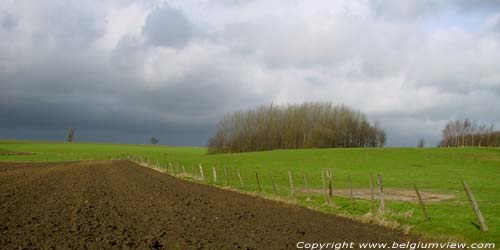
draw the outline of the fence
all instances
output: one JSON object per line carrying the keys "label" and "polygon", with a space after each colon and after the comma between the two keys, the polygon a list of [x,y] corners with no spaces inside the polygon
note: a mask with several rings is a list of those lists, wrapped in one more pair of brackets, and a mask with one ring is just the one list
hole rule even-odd
{"label": "fence", "polygon": [[[383,173],[370,173],[365,176],[365,183],[353,182],[352,176],[344,173],[338,174],[331,168],[325,168],[315,173],[294,171],[290,170],[284,172],[251,170],[234,168],[227,166],[206,166],[202,164],[187,166],[178,162],[161,165],[159,161],[152,161],[146,157],[127,155],[126,158],[149,167],[157,168],[170,175],[212,185],[228,187],[245,192],[252,192],[269,196],[285,197],[320,206],[326,206],[333,209],[347,210],[355,214],[363,214],[378,218],[389,217],[402,217],[413,216],[415,207],[419,208],[418,215],[430,224],[433,216],[428,209],[429,202],[426,198],[427,193],[422,191],[416,183],[410,183],[406,186],[390,187],[384,179]],[[479,223],[480,231],[488,232],[488,226],[471,189],[465,180],[461,181],[465,192]],[[389,207],[400,202],[415,204],[417,206],[410,206],[402,211],[395,211],[401,206]],[[404,194],[403,199],[393,198],[395,190]]]}

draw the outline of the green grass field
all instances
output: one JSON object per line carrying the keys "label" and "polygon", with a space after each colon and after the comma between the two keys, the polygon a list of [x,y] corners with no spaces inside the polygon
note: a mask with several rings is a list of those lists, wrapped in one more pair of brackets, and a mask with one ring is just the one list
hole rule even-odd
{"label": "green grass field", "polygon": [[[500,243],[500,149],[472,148],[385,148],[281,150],[264,152],[233,154],[207,155],[204,147],[177,147],[138,145],[126,145],[75,143],[0,141],[0,152],[33,152],[33,155],[5,155],[0,153],[0,161],[59,161],[101,159],[108,159],[121,154],[142,155],[155,164],[157,160],[163,168],[171,162],[180,166],[184,165],[187,172],[199,171],[198,164],[202,164],[209,182],[213,183],[212,167],[216,167],[219,178],[217,185],[225,185],[224,166],[230,169],[230,186],[252,192],[257,190],[255,172],[259,174],[264,195],[271,195],[272,187],[269,176],[273,176],[280,196],[297,202],[302,205],[337,214],[361,216],[369,212],[369,201],[357,198],[355,208],[351,208],[348,198],[334,197],[335,206],[325,205],[323,195],[319,193],[313,195],[312,200],[306,202],[306,194],[303,192],[292,198],[289,194],[288,170],[292,172],[297,190],[304,190],[304,174],[308,175],[311,189],[322,190],[321,169],[331,168],[333,172],[334,189],[348,189],[348,178],[351,177],[354,188],[369,188],[370,174],[382,174],[384,181],[384,187],[412,190],[415,183],[421,191],[455,195],[454,199],[426,204],[432,223],[425,220],[417,203],[386,200],[386,209],[390,210],[386,215],[387,221],[396,221],[403,225],[411,225],[413,232],[422,233],[437,237],[450,237],[460,240]],[[466,179],[476,198],[489,226],[489,232],[483,234],[478,228],[478,223],[460,181]],[[246,184],[244,188],[240,187],[235,172],[240,171]],[[405,217],[412,209],[413,215]]]}

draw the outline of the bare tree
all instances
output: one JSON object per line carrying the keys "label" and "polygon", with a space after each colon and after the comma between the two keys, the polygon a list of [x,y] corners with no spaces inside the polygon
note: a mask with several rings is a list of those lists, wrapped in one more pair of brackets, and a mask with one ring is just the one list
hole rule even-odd
{"label": "bare tree", "polygon": [[69,128],[67,131],[67,142],[71,143],[72,142],[74,141],[74,130],[73,128]]}
{"label": "bare tree", "polygon": [[425,143],[423,138],[420,138],[418,142],[417,148],[418,147],[419,148],[423,148],[424,147],[424,143]]}
{"label": "bare tree", "polygon": [[490,140],[492,133],[493,135],[494,128],[494,124],[491,124],[487,132],[487,142],[486,146],[489,147],[490,147]]}
{"label": "bare tree", "polygon": [[150,143],[154,145],[158,144],[159,140],[157,138],[153,137],[150,138]]}

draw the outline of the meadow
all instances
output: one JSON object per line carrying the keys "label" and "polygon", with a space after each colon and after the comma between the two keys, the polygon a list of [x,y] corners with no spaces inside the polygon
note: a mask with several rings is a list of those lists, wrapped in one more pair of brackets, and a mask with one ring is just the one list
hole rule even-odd
{"label": "meadow", "polygon": [[[369,201],[364,199],[356,199],[355,206],[351,207],[350,198],[335,196],[332,204],[326,205],[322,191],[321,171],[325,169],[331,169],[333,173],[333,191],[349,189],[351,179],[354,190],[370,188],[370,174],[382,175],[385,189],[395,189],[413,192],[413,185],[417,185],[421,192],[455,196],[452,199],[425,203],[432,222],[427,221],[423,216],[418,203],[394,200],[385,200],[386,211],[382,219],[377,219],[391,225],[398,224],[411,231],[445,239],[500,243],[500,148],[374,148],[278,150],[263,152],[209,155],[205,147],[179,147],[144,145],[121,145],[115,144],[40,142],[6,140],[0,142],[0,161],[50,161],[103,160],[120,157],[127,155],[140,156],[151,164],[166,168],[172,162],[174,172],[183,172],[183,165],[188,177],[194,173],[199,176],[199,163],[203,166],[206,182],[217,185],[226,186],[225,167],[229,170],[229,185],[235,189],[272,198],[278,198],[323,211],[360,219],[369,218]],[[475,196],[489,227],[489,231],[484,233],[479,230],[479,226],[462,185],[462,178],[467,181]],[[292,172],[295,188],[295,195],[291,196],[288,171]],[[308,183],[312,193],[310,200],[305,189],[304,175],[308,175]],[[258,192],[255,173],[258,173],[262,192]],[[240,173],[245,185],[241,187],[235,171]],[[214,184],[213,166],[217,172],[218,180]],[[275,182],[277,194],[274,194],[270,176]],[[16,156],[13,152],[24,153]]]}

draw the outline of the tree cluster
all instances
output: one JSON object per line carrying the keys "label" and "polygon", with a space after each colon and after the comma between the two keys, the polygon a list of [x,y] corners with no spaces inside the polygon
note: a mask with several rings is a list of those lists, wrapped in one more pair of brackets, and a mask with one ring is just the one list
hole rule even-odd
{"label": "tree cluster", "polygon": [[474,121],[467,119],[462,121],[458,120],[448,122],[442,131],[442,138],[440,142],[439,146],[444,147],[463,147],[467,146],[478,147],[500,147],[500,131],[494,131],[494,125],[479,124]]}
{"label": "tree cluster", "polygon": [[227,114],[218,125],[215,135],[208,140],[209,153],[230,153],[284,149],[350,147],[382,147],[385,143],[386,137],[385,132],[376,125],[372,125],[363,113],[342,105],[335,105],[328,103],[318,102],[288,105],[266,105],[245,111],[239,111],[232,114]]}

